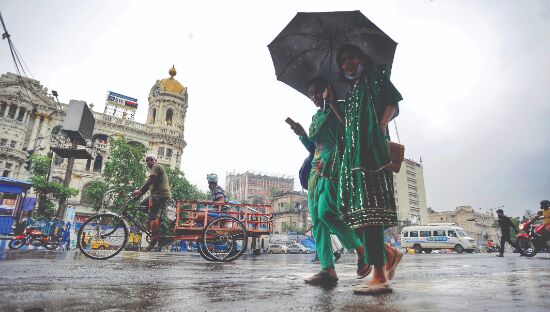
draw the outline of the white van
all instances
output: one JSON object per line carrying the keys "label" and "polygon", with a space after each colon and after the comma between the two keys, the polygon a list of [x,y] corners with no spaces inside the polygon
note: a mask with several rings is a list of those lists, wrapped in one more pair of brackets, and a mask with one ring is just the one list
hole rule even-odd
{"label": "white van", "polygon": [[475,240],[467,235],[467,233],[461,228],[452,223],[431,223],[426,226],[414,226],[404,227],[401,232],[401,243],[402,247],[413,248],[417,254],[423,251],[429,254],[432,250],[443,249],[453,249],[458,253],[462,253],[465,251],[470,253],[477,249],[477,244]]}

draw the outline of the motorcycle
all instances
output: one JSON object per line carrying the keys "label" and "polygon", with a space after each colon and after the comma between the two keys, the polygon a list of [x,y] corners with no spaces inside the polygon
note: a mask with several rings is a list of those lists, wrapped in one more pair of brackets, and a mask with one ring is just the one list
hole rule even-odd
{"label": "motorcycle", "polygon": [[543,233],[544,224],[533,224],[534,221],[538,219],[538,217],[527,220],[519,225],[520,230],[524,230],[524,233],[518,234],[516,237],[516,243],[519,250],[521,254],[527,257],[531,257],[535,256],[538,252],[545,251],[550,251],[550,237],[549,237]]}
{"label": "motorcycle", "polygon": [[25,245],[31,245],[35,247],[39,247],[42,246],[49,250],[54,250],[59,247],[60,243],[59,240],[48,236],[42,233],[37,227],[33,226],[25,227],[24,234],[16,236],[11,239],[8,245],[9,249],[18,249]]}
{"label": "motorcycle", "polygon": [[494,244],[492,240],[488,240],[486,243],[486,249],[487,253],[495,252],[499,252],[499,248]]}

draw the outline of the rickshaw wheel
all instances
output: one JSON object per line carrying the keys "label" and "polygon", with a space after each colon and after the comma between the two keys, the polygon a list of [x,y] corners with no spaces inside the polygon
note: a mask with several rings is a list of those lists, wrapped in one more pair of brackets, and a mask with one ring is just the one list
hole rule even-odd
{"label": "rickshaw wheel", "polygon": [[213,262],[214,262],[218,261],[212,257],[208,254],[206,254],[204,244],[200,242],[197,243],[197,248],[200,254],[205,260]]}
{"label": "rickshaw wheel", "polygon": [[225,262],[229,262],[238,258],[246,251],[247,245],[247,233],[243,224],[237,219],[227,215],[228,216],[220,216],[211,220],[207,225],[203,233],[202,242],[204,245],[204,252],[216,261]]}

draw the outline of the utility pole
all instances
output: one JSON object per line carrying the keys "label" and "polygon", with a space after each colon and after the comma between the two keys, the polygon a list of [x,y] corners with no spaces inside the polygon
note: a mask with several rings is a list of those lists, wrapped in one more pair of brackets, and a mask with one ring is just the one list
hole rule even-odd
{"label": "utility pole", "polygon": [[[76,157],[72,156],[68,158],[68,162],[64,180],[63,183],[64,187],[69,187],[71,181],[75,158]],[[59,203],[59,209],[58,209],[56,217],[61,220],[63,220],[65,215],[66,207],[66,199],[62,197]],[[78,146],[77,140],[75,138],[71,138],[71,149],[76,150]]]}

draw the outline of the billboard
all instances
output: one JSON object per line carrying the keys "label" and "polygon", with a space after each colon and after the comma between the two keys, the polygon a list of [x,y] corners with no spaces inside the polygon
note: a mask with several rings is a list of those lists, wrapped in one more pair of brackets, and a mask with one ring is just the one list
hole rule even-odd
{"label": "billboard", "polygon": [[138,105],[137,102],[138,100],[121,94],[110,91],[108,91],[107,98],[107,103],[113,105],[124,108],[129,109],[137,109]]}

